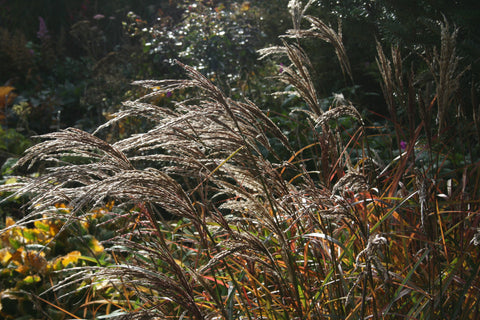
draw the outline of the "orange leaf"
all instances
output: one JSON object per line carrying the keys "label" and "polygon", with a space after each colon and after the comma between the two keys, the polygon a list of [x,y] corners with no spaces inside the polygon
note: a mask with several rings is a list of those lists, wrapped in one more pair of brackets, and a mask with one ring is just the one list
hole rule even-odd
{"label": "orange leaf", "polygon": [[13,101],[17,96],[18,95],[11,91],[15,90],[15,88],[10,86],[0,86],[0,109],[4,109],[6,106],[7,105],[13,102]]}

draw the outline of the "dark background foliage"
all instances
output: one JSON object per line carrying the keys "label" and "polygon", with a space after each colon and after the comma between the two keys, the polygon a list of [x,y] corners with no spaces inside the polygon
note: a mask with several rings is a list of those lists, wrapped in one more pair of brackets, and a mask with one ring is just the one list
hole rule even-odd
{"label": "dark background foliage", "polygon": [[[289,90],[270,78],[281,73],[281,62],[272,60],[258,61],[257,49],[282,43],[279,38],[291,26],[287,0],[266,1],[126,1],[97,1],[85,0],[63,1],[2,1],[0,8],[0,83],[15,88],[8,102],[2,105],[2,128],[11,129],[27,137],[72,126],[91,131],[121,107],[121,102],[143,93],[129,84],[134,80],[176,78],[184,76],[173,61],[178,60],[196,67],[232,97],[247,97],[257,103],[280,123],[289,118],[290,108],[298,102],[295,98],[282,101],[271,96],[271,92]],[[426,48],[440,47],[440,22],[447,21],[451,29],[458,28],[456,52],[461,58],[458,70],[471,69],[461,77],[460,89],[455,97],[464,117],[472,120],[480,89],[478,83],[480,47],[480,33],[477,23],[480,12],[480,5],[474,1],[374,1],[354,0],[340,1],[314,1],[308,13],[320,18],[335,29],[341,24],[344,44],[351,64],[353,80],[342,74],[333,47],[316,40],[305,40],[302,45],[312,59],[314,84],[326,108],[330,107],[334,94],[342,93],[373,121],[381,121],[391,117],[380,87],[381,80],[375,60],[377,40],[388,52],[391,46],[398,45],[403,54],[404,77],[415,77],[415,87],[429,88],[432,82],[425,59]],[[117,129],[120,134],[141,129],[138,122],[124,123]],[[418,122],[421,116],[414,112],[409,115],[399,110],[398,120],[404,127],[408,117]],[[2,158],[21,153],[24,149],[4,147]],[[452,109],[447,116],[449,123],[456,125],[459,113]],[[294,134],[295,130],[288,127],[284,131]],[[427,103],[435,98],[431,92]],[[415,69],[415,74],[409,74],[409,69]]]}
{"label": "dark background foliage", "polygon": [[[186,63],[204,67],[203,72],[214,74],[224,89],[228,89],[231,81],[241,79],[251,81],[251,72],[262,73],[262,65],[256,61],[255,50],[267,44],[278,43],[278,35],[284,33],[290,23],[285,0],[269,1],[146,1],[99,1],[83,0],[61,1],[2,1],[0,8],[0,26],[2,33],[0,83],[11,83],[35,109],[29,129],[39,133],[49,131],[58,111],[62,112],[62,127],[80,125],[92,128],[103,120],[102,113],[120,103],[130,80],[145,78],[166,78],[180,71],[170,66],[172,59],[180,59]],[[357,95],[355,100],[367,108],[383,114],[384,107],[379,94],[380,90],[375,73],[375,39],[386,45],[398,44],[403,48],[420,54],[425,46],[439,45],[438,21],[445,20],[459,28],[458,50],[463,66],[472,65],[472,75],[479,74],[480,34],[477,19],[480,15],[480,5],[474,1],[369,1],[352,0],[348,1],[315,1],[310,12],[335,27],[342,22],[345,45],[352,65],[354,82],[341,77],[332,48],[313,42],[309,49],[313,52],[312,59],[318,67],[314,78],[319,91],[324,97],[342,91]],[[48,34],[39,38],[40,18],[44,19]],[[463,79],[466,92],[472,90],[472,77]],[[421,58],[413,54],[408,57],[410,63],[421,64]]]}
{"label": "dark background foliage", "polygon": [[[128,0],[16,1],[0,0],[0,159],[3,188],[24,178],[29,181],[24,196],[2,201],[0,214],[19,220],[25,213],[23,205],[33,196],[36,202],[70,199],[75,209],[59,206],[48,215],[68,222],[70,211],[82,218],[58,240],[59,250],[47,251],[43,265],[56,270],[75,265],[105,267],[123,262],[144,267],[159,277],[162,289],[169,289],[170,280],[190,274],[183,263],[193,270],[220,262],[225,265],[207,271],[225,283],[215,282],[215,294],[203,283],[193,291],[189,280],[168,293],[181,300],[190,294],[211,295],[205,309],[216,308],[233,318],[234,295],[275,305],[288,318],[288,312],[310,312],[325,300],[330,313],[362,315],[376,309],[375,294],[383,301],[380,309],[395,312],[421,312],[426,305],[432,317],[461,311],[462,306],[476,308],[478,264],[475,260],[478,232],[480,108],[479,99],[480,7],[476,1],[407,1],[379,0],[314,1],[306,14],[322,19],[335,32],[340,29],[351,73],[345,72],[332,44],[317,38],[282,38],[292,26],[287,0],[259,1]],[[42,220],[3,232],[2,286],[39,293],[51,285],[32,268],[25,270],[22,240],[34,247],[60,230]],[[116,258],[104,252],[96,240],[117,242],[114,232],[130,232],[132,253],[121,249]],[[310,68],[312,88],[295,95],[299,77],[287,78],[302,66],[292,66],[292,57]],[[293,56],[270,56],[258,61],[259,49],[276,45],[292,49]],[[446,36],[456,35],[451,64],[437,60]],[[47,133],[47,139],[20,160],[19,177],[13,177],[12,166],[27,147],[38,142],[36,135]],[[44,170],[50,163],[37,164],[27,173],[27,161],[47,155],[61,164],[52,171]],[[89,309],[89,296],[76,305],[75,312],[110,313],[111,304]],[[89,210],[87,202],[74,200],[83,192],[97,203],[117,198],[100,209]],[[442,66],[455,65],[457,56],[461,57],[440,91],[438,77]],[[160,80],[189,78],[206,91],[196,101],[195,88],[178,81]],[[80,248],[62,242],[83,239],[82,263],[69,255]],[[15,315],[16,303],[30,303],[28,295],[9,299],[8,315]],[[234,210],[227,206],[242,207],[235,226],[224,217]],[[160,119],[169,125],[158,127],[156,133],[130,137],[131,133],[146,133]],[[390,282],[379,276],[379,263],[395,276]],[[271,283],[253,298],[247,291],[260,283]],[[226,232],[206,237],[212,226],[207,216]],[[260,267],[272,262],[277,265],[273,279]],[[88,134],[112,118],[111,126],[95,136]],[[152,226],[160,230],[157,219],[165,224],[165,239],[152,232]],[[60,319],[65,314],[45,303],[43,307]],[[154,91],[155,95],[145,105],[135,99]],[[242,247],[231,246],[230,239],[254,242]],[[401,57],[401,66],[390,75],[387,68],[399,66],[392,56]],[[185,304],[197,308],[204,295]],[[169,311],[180,316],[183,309],[172,304]],[[258,262],[242,252],[246,248],[259,257]],[[162,247],[152,255],[141,256],[152,249],[152,244]],[[319,100],[318,106],[306,97],[313,92]],[[258,283],[244,285],[259,271]],[[438,101],[451,88],[443,108]],[[254,210],[244,211],[244,204],[256,203]],[[319,289],[338,293],[325,298]],[[21,315],[28,317],[36,311],[30,307]],[[263,125],[276,134],[267,138]],[[346,214],[332,223],[332,215]],[[219,91],[232,98],[228,104]],[[316,240],[303,238],[309,231]],[[240,102],[249,99],[259,107]],[[90,184],[100,190],[78,187]],[[74,300],[64,302],[70,311]],[[144,280],[139,272],[132,280]],[[300,29],[310,28],[305,19]],[[137,81],[146,79],[157,79],[161,82]],[[244,287],[233,289],[230,282]],[[257,196],[267,189],[267,197]],[[373,188],[364,189],[366,180]],[[189,65],[182,68],[175,61]]]}

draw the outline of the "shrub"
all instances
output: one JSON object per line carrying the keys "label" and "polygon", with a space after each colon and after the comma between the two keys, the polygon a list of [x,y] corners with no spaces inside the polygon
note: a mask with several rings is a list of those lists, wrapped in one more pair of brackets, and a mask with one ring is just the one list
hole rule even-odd
{"label": "shrub", "polygon": [[[422,118],[422,123],[407,122],[409,136],[404,140],[402,123],[395,121],[398,111],[418,107],[421,112],[429,112],[434,105],[441,111],[443,107],[412,80],[403,86],[403,74],[395,48],[390,63],[379,44],[377,60],[383,83],[384,95],[394,121],[380,137],[351,102],[338,94],[329,106],[319,98],[311,75],[313,66],[301,43],[311,37],[333,44],[340,67],[348,77],[351,70],[340,29],[335,30],[316,17],[306,14],[311,2],[304,6],[298,1],[289,1],[293,29],[287,31],[280,45],[261,50],[261,56],[280,55],[287,61],[277,78],[286,84],[293,106],[290,125],[300,136],[294,142],[252,101],[241,102],[230,98],[195,68],[178,63],[189,78],[184,80],[148,80],[134,82],[151,92],[138,99],[124,103],[124,107],[93,134],[73,128],[43,135],[44,141],[30,148],[16,166],[21,167],[47,160],[51,167],[35,179],[23,178],[15,187],[18,194],[33,194],[29,214],[20,224],[42,217],[63,218],[65,227],[89,217],[88,208],[113,200],[124,213],[111,218],[125,226],[104,243],[116,263],[78,268],[77,273],[54,285],[52,290],[62,290],[66,286],[78,284],[66,297],[82,292],[98,292],[93,301],[88,294],[84,305],[109,302],[108,316],[122,319],[160,318],[225,319],[372,319],[405,317],[425,319],[448,318],[475,319],[479,314],[478,203],[478,187],[467,178],[479,175],[478,163],[466,158],[460,170],[452,162],[456,152],[445,152],[443,139],[448,139],[447,131],[423,130],[433,122],[431,115]],[[103,130],[128,117],[139,117],[150,124],[150,130],[109,143],[96,136]],[[46,209],[58,202],[66,202],[73,209],[64,217]],[[449,91],[436,81],[437,96],[451,97]],[[180,98],[175,102],[163,98],[168,95]],[[463,71],[454,69],[454,81]],[[435,79],[437,70],[432,66],[430,75]],[[437,65],[426,57],[427,66]],[[446,98],[448,108],[453,100]],[[391,127],[396,137],[391,139]]]}
{"label": "shrub", "polygon": [[[4,319],[37,318],[63,319],[65,314],[72,315],[75,302],[83,297],[75,294],[67,299],[58,299],[64,292],[75,291],[75,287],[71,286],[61,289],[54,294],[48,290],[51,286],[59,283],[66,274],[71,273],[75,266],[86,268],[90,265],[107,265],[110,257],[105,254],[102,246],[96,238],[91,235],[91,225],[99,223],[107,211],[107,208],[92,211],[90,218],[80,223],[76,223],[74,228],[70,228],[65,232],[60,233],[64,225],[60,217],[69,213],[69,209],[62,205],[58,205],[51,209],[59,219],[46,219],[40,218],[30,222],[30,227],[19,225],[11,218],[7,217],[5,228],[0,236],[0,281],[1,285],[0,296],[0,313]],[[88,307],[83,308],[84,315],[95,313],[95,308]]]}

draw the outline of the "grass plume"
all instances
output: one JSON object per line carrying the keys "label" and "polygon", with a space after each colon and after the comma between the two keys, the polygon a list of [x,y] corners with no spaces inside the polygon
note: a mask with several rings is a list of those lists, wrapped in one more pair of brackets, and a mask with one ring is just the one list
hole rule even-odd
{"label": "grass plume", "polygon": [[[3,187],[19,194],[32,194],[28,216],[19,224],[25,224],[39,217],[61,218],[67,222],[87,220],[91,209],[113,200],[121,214],[112,215],[110,223],[122,224],[116,234],[102,243],[112,259],[108,264],[85,265],[66,271],[66,277],[50,289],[59,294],[59,301],[81,291],[88,299],[76,310],[79,314],[91,304],[107,303],[110,315],[119,319],[161,318],[166,319],[378,319],[402,317],[417,319],[457,318],[474,320],[479,314],[479,288],[478,225],[480,220],[477,200],[462,198],[467,180],[462,180],[446,191],[448,185],[432,166],[417,168],[416,159],[429,152],[417,144],[422,126],[418,126],[406,150],[382,166],[371,155],[378,151],[368,145],[372,138],[365,129],[365,121],[354,105],[339,96],[329,110],[323,110],[310,75],[312,65],[299,40],[305,36],[314,36],[333,44],[344,73],[352,77],[340,31],[336,33],[319,19],[305,15],[311,0],[303,8],[300,1],[290,1],[296,44],[289,43],[290,37],[282,37],[282,46],[263,49],[260,55],[284,54],[291,62],[277,78],[294,88],[306,107],[300,111],[302,125],[308,132],[300,149],[294,150],[283,131],[253,101],[234,101],[193,67],[178,63],[188,77],[183,80],[151,80],[134,82],[151,92],[136,100],[125,102],[122,109],[92,134],[71,128],[41,136],[44,141],[28,149],[16,167],[31,167],[40,163],[48,167],[43,174],[34,178],[19,177],[19,183]],[[408,89],[401,80],[401,55],[394,49],[391,63],[378,46],[378,61],[387,106],[395,113],[394,92]],[[141,117],[150,124],[150,129],[112,142],[98,138],[103,131],[128,117]],[[173,91],[182,92],[183,98],[169,105],[151,104],[156,96]],[[49,209],[59,202],[66,203],[71,210],[66,216]],[[480,175],[477,164],[465,168],[464,178]],[[300,31],[302,18],[313,24],[311,30]],[[442,104],[451,102],[451,92],[443,92]],[[451,57],[452,50],[445,51],[442,56]],[[448,70],[456,70],[454,62]]]}

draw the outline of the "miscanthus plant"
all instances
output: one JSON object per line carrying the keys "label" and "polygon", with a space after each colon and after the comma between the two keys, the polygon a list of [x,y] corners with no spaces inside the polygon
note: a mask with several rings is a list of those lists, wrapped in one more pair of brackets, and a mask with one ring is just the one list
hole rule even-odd
{"label": "miscanthus plant", "polygon": [[[321,103],[310,75],[312,66],[300,44],[303,37],[314,37],[332,44],[345,76],[351,77],[351,70],[342,40],[342,34],[306,12],[311,1],[305,7],[298,1],[289,1],[294,27],[282,39],[284,45],[261,50],[260,56],[283,55],[289,61],[277,78],[294,88],[292,92],[303,100],[302,108],[293,110],[305,136],[298,140],[307,143],[295,149],[279,127],[253,101],[233,101],[194,68],[178,63],[188,76],[186,80],[138,81],[134,83],[152,91],[141,98],[124,103],[124,108],[92,134],[72,128],[42,136],[44,141],[30,148],[18,163],[18,167],[31,167],[41,162],[48,166],[45,174],[12,185],[18,194],[31,194],[30,212],[18,225],[49,217],[65,220],[64,229],[72,222],[88,218],[88,209],[112,201],[126,213],[118,216],[123,225],[115,236],[102,244],[114,259],[114,263],[78,267],[67,272],[64,279],[49,289],[67,295],[89,292],[89,303],[108,303],[107,317],[121,319],[344,319],[476,319],[480,313],[478,205],[467,193],[476,194],[478,189],[467,186],[467,175],[480,173],[475,165],[465,166],[463,180],[441,181],[441,166],[417,165],[416,158],[433,150],[419,144],[421,125],[396,159],[380,159],[366,128],[365,121],[352,103],[339,96],[327,110]],[[127,117],[141,117],[152,129],[110,143],[98,137],[102,131]],[[389,61],[379,46],[379,61],[387,99],[394,88]],[[186,98],[167,106],[152,104],[161,96],[179,92]],[[58,203],[65,203],[72,209],[63,215],[48,209]],[[450,92],[443,94],[439,114],[444,112]],[[76,285],[75,293],[61,289]],[[80,319],[82,306],[80,301],[76,308]],[[301,29],[305,22],[311,25],[310,29]]]}

